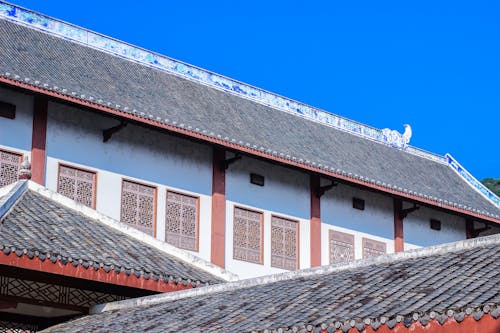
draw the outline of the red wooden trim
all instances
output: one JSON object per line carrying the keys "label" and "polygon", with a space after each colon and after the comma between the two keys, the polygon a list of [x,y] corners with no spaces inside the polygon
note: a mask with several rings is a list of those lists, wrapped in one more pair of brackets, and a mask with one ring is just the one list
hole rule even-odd
{"label": "red wooden trim", "polygon": [[[402,323],[398,323],[391,329],[386,325],[382,325],[375,331],[369,324],[361,332],[355,327],[348,330],[348,333],[425,333],[496,333],[500,332],[500,319],[495,319],[489,314],[485,314],[478,322],[471,316],[466,316],[463,321],[458,322],[453,318],[448,318],[442,325],[436,320],[430,320],[428,324],[424,326],[418,321],[413,322],[408,328]],[[333,333],[344,333],[343,329],[335,329]],[[320,333],[327,333],[327,330],[321,330]]]}
{"label": "red wooden trim", "polygon": [[144,118],[81,99],[56,92],[36,86],[4,77],[0,77],[0,82],[36,93],[41,93],[54,98],[88,108],[101,111],[134,121],[155,127],[165,129],[171,132],[180,134],[214,144],[229,149],[239,151],[301,169],[310,171],[339,180],[392,195],[400,198],[404,198],[410,201],[437,207],[457,213],[495,223],[500,224],[500,218],[496,218],[471,211],[436,201],[375,184],[346,175],[339,174],[313,166],[274,155],[255,149],[243,146],[186,129],[167,124],[154,120]]}
{"label": "red wooden trim", "polygon": [[[300,268],[300,222],[299,220],[291,219],[287,217],[282,216],[278,214],[271,214],[271,227],[272,225],[272,221],[273,217],[274,217],[282,219],[292,222],[296,223],[296,265],[295,270],[301,269]],[[272,256],[272,241],[271,243],[271,258]],[[262,236],[262,240],[263,242],[264,235]],[[271,267],[275,267],[273,266],[271,265]],[[276,268],[280,268],[282,267],[278,267]]]}
{"label": "red wooden trim", "polygon": [[45,174],[46,152],[47,115],[48,103],[48,98],[39,95],[35,95],[34,100],[33,118],[32,139],[31,162],[31,170],[32,176],[30,179],[41,185],[45,185]]}
{"label": "red wooden trim", "polygon": [[97,189],[97,171],[76,166],[64,163],[58,162],[57,186],[57,191],[58,193],[60,178],[60,170],[61,166],[72,169],[74,169],[90,173],[94,174],[93,175],[93,181],[94,185],[93,194],[93,200],[92,207],[89,208],[96,209]]}
{"label": "red wooden trim", "polygon": [[265,217],[264,216],[264,211],[256,210],[258,209],[249,208],[238,205],[234,205],[233,207],[233,246],[234,244],[234,216],[236,215],[234,212],[238,209],[256,213],[260,215],[260,228],[261,232],[260,237],[260,246],[261,244],[259,261],[258,263],[241,259],[239,258],[234,258],[234,250],[233,253],[233,259],[250,263],[264,265],[264,238],[265,232],[264,227],[265,229],[264,221]]}
{"label": "red wooden trim", "polygon": [[[196,199],[197,205],[196,227],[196,240],[195,249],[190,249],[182,248],[185,250],[197,252],[199,252],[199,241],[200,235],[199,237],[200,225],[200,197],[192,194],[186,193],[180,191],[167,189],[166,192],[166,203],[168,207],[168,194],[171,193],[177,194],[179,195],[191,197],[191,198]],[[166,206],[165,215],[167,212],[167,208]],[[164,223],[167,223],[166,219]],[[163,241],[166,241],[166,237],[165,240]],[[165,227],[166,229],[166,224]]]}
{"label": "red wooden trim", "polygon": [[[158,189],[157,186],[144,183],[124,177],[122,177],[121,192],[120,202],[123,198],[123,183],[126,182],[134,183],[138,185],[148,187],[153,189],[154,191],[154,208],[153,227],[152,225],[153,231],[153,237],[156,238],[157,232],[157,193]],[[124,223],[122,221],[122,217],[121,202],[120,204],[120,223]]]}
{"label": "red wooden trim", "polygon": [[403,219],[400,213],[402,210],[402,200],[394,198],[393,202],[394,208],[394,252],[404,252],[404,238]]}
{"label": "red wooden trim", "polygon": [[321,266],[321,213],[320,198],[318,195],[318,190],[320,186],[320,177],[317,175],[310,175],[310,211],[311,216],[310,221],[310,253],[311,251],[310,267],[314,267]]}
{"label": "red wooden trim", "polygon": [[213,171],[212,186],[212,197],[211,228],[211,262],[216,265],[223,268],[225,267],[225,235],[226,213],[226,196],[225,173],[224,163],[226,158],[224,149],[213,148],[213,160],[212,167]]}
{"label": "red wooden trim", "polygon": [[186,287],[182,283],[176,284],[172,281],[166,282],[160,279],[156,281],[153,279],[147,279],[143,276],[137,277],[133,274],[127,276],[125,272],[116,273],[114,270],[110,270],[107,274],[103,268],[96,270],[92,267],[86,268],[80,265],[75,267],[71,263],[63,264],[60,260],[53,263],[48,259],[43,261],[37,257],[30,259],[25,255],[19,257],[15,254],[6,255],[3,251],[0,251],[0,264],[38,271],[82,279],[123,286],[148,290],[159,292],[169,292],[193,288],[189,283]]}

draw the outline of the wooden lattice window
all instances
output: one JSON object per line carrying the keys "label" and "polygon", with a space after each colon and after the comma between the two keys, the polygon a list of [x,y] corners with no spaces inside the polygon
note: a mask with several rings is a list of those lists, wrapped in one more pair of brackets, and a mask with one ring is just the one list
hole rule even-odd
{"label": "wooden lattice window", "polygon": [[180,248],[198,252],[199,210],[199,198],[193,196],[170,191],[167,191],[166,225],[165,228],[165,241],[168,243]]}
{"label": "wooden lattice window", "polygon": [[375,257],[386,254],[386,243],[374,240],[373,239],[363,238],[362,241],[363,254],[363,258],[368,258]]}
{"label": "wooden lattice window", "polygon": [[329,230],[329,238],[330,254],[329,256],[330,264],[342,263],[354,260],[355,255],[354,248],[354,235],[333,230]]}
{"label": "wooden lattice window", "polygon": [[236,207],[234,209],[233,232],[233,258],[236,259],[259,264],[263,263],[263,243],[263,213]]}
{"label": "wooden lattice window", "polygon": [[18,177],[18,173],[22,158],[21,154],[0,150],[0,187],[8,185],[17,181]]}
{"label": "wooden lattice window", "polygon": [[156,187],[141,184],[123,179],[122,184],[121,209],[121,222],[125,223],[143,232],[154,236],[155,234],[156,197]]}
{"label": "wooden lattice window", "polygon": [[59,171],[57,192],[88,207],[95,208],[96,178],[96,173],[94,172],[64,165],[59,165]]}
{"label": "wooden lattice window", "polygon": [[271,223],[271,266],[273,267],[291,270],[297,269],[298,257],[299,239],[298,234],[299,234],[298,230],[299,222],[275,216],[272,216]]}

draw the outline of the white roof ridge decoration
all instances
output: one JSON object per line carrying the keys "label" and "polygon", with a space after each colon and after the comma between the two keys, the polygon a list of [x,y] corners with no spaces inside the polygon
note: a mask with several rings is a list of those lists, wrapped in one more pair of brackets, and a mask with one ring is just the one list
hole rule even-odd
{"label": "white roof ridge decoration", "polygon": [[367,259],[360,259],[342,264],[336,264],[276,274],[221,284],[212,285],[188,290],[141,297],[132,299],[101,304],[92,307],[89,312],[91,314],[96,314],[104,312],[143,306],[149,306],[175,300],[243,289],[282,281],[302,278],[312,276],[340,272],[375,265],[388,264],[400,261],[435,255],[445,255],[449,253],[465,250],[481,246],[496,244],[500,244],[500,234],[470,239],[407,251],[389,254]]}
{"label": "white roof ridge decoration", "polygon": [[224,76],[136,46],[43,14],[0,0],[0,18],[55,36],[116,56],[199,83],[245,98],[266,106],[330,127],[367,139],[406,151],[411,154],[426,158],[446,165],[445,157],[423,150],[408,146],[403,135],[395,131],[385,132],[375,128],[322,110],[245,83]]}
{"label": "white roof ridge decoration", "polygon": [[236,281],[239,279],[237,275],[226,270],[192,254],[186,251],[182,250],[131,227],[117,221],[95,210],[77,202],[32,181],[22,180],[16,182],[9,192],[8,197],[13,198],[9,201],[4,197],[0,203],[0,213],[2,210],[4,201],[8,201],[7,204],[11,207],[21,196],[28,189],[46,198],[54,201],[66,207],[122,233],[158,250],[183,261],[195,267],[211,274],[225,281]]}
{"label": "white roof ridge decoration", "polygon": [[447,152],[445,156],[450,167],[460,176],[475,190],[485,198],[494,204],[498,208],[500,208],[500,198],[496,194],[491,191],[479,181],[470,173],[455,159]]}

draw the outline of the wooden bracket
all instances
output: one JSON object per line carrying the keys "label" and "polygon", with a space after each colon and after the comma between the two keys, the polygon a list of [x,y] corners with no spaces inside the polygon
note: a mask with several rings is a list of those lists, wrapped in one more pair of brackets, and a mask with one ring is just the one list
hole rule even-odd
{"label": "wooden bracket", "polygon": [[234,157],[227,159],[224,162],[224,169],[227,170],[230,165],[236,162],[242,158],[242,156],[238,154],[237,153]]}
{"label": "wooden bracket", "polygon": [[491,229],[491,226],[484,224],[484,227],[478,228],[472,228],[471,233],[472,238],[475,238],[479,236],[481,232],[487,231],[487,230]]}
{"label": "wooden bracket", "polygon": [[334,187],[335,187],[339,184],[337,182],[331,181],[331,184],[319,187],[316,192],[316,196],[319,198],[325,194],[325,193]]}
{"label": "wooden bracket", "polygon": [[103,130],[103,142],[105,143],[111,139],[112,135],[118,132],[122,129],[127,126],[127,123],[123,121],[121,121],[119,125],[112,127],[108,129]]}
{"label": "wooden bracket", "polygon": [[414,205],[414,206],[410,208],[402,209],[399,212],[399,216],[401,219],[405,219],[409,214],[421,208],[415,204]]}

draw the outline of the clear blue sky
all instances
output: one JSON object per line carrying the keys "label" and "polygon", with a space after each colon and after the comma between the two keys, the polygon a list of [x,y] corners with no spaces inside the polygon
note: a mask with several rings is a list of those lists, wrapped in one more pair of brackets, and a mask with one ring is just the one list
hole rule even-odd
{"label": "clear blue sky", "polygon": [[388,127],[402,132],[404,123],[411,123],[413,130],[412,145],[440,154],[449,152],[477,178],[500,177],[500,1],[494,1],[298,1],[111,1],[11,0],[11,2],[242,81],[378,128]]}

